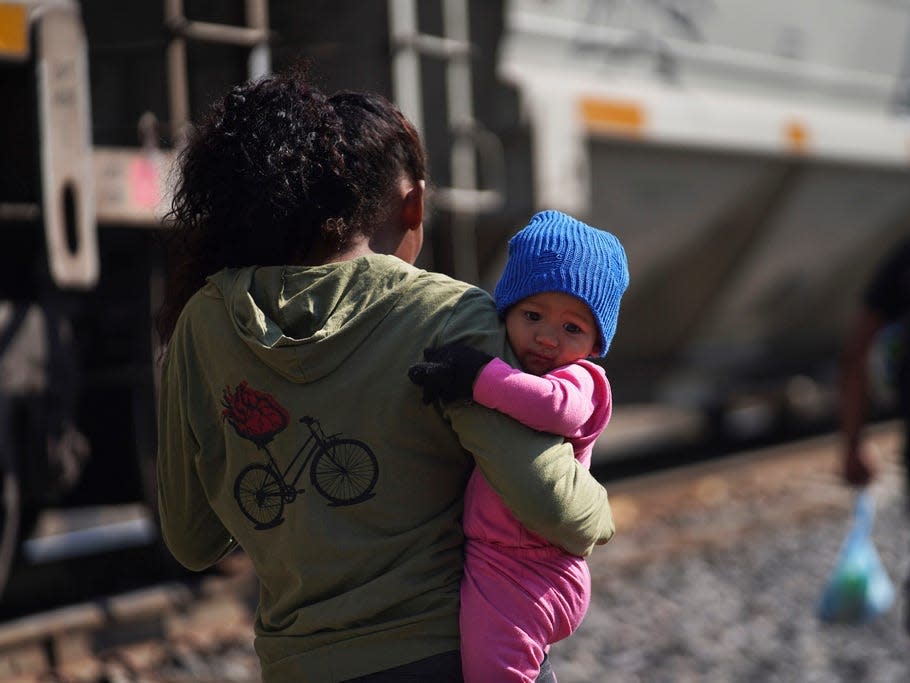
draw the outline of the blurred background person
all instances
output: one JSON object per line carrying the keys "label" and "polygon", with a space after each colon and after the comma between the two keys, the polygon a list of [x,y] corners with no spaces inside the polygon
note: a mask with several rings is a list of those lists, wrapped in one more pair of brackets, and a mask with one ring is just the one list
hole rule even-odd
{"label": "blurred background person", "polygon": [[894,386],[900,416],[904,423],[903,459],[906,473],[905,494],[910,509],[910,443],[907,437],[910,425],[910,365],[907,353],[908,336],[910,332],[910,237],[907,237],[888,253],[871,278],[864,292],[844,349],[842,367],[840,416],[844,442],[843,474],[847,483],[858,486],[866,485],[876,477],[878,464],[872,451],[864,446],[862,434],[870,407],[870,360],[877,343],[881,342],[883,331],[888,330],[885,353],[887,379]]}
{"label": "blurred background person", "polygon": [[[846,483],[855,486],[866,486],[875,480],[880,466],[873,450],[864,444],[862,435],[870,405],[870,359],[877,344],[885,342],[886,371],[895,390],[899,415],[903,422],[903,437],[904,495],[907,513],[910,517],[910,399],[910,364],[907,351],[910,334],[910,235],[887,254],[873,274],[864,293],[844,349],[841,384],[841,427],[844,439],[843,474]],[[904,581],[904,626],[910,636],[910,574]],[[887,329],[889,334],[883,341],[882,336]]]}

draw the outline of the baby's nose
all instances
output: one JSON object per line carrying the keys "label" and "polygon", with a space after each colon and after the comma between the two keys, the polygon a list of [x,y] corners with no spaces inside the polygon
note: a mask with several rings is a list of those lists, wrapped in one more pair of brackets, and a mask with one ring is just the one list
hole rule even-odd
{"label": "baby's nose", "polygon": [[537,341],[543,346],[551,348],[555,348],[557,345],[557,341],[556,336],[550,333],[540,333],[537,337]]}

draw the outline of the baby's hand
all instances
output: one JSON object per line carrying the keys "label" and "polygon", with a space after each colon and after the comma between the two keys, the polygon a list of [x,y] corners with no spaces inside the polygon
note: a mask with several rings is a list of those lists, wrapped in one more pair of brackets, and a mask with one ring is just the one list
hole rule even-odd
{"label": "baby's hand", "polygon": [[446,402],[455,400],[472,398],[473,384],[479,372],[493,357],[472,347],[456,343],[424,349],[425,362],[415,364],[409,368],[408,374],[411,381],[423,387],[423,402],[428,403],[439,398]]}
{"label": "baby's hand", "polygon": [[451,400],[449,387],[454,386],[454,369],[449,364],[433,362],[422,362],[411,366],[408,371],[408,375],[411,381],[423,388],[422,400],[426,405],[439,398],[446,400]]}

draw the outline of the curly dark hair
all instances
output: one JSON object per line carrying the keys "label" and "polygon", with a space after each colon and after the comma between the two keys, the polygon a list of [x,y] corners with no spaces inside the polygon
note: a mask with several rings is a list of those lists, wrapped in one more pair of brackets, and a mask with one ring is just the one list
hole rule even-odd
{"label": "curly dark hair", "polygon": [[207,118],[192,132],[178,160],[178,177],[171,208],[166,218],[168,225],[169,277],[162,306],[156,318],[156,328],[164,344],[170,339],[177,319],[187,300],[204,284],[206,277],[226,267],[298,264],[315,245],[333,254],[346,248],[355,236],[371,237],[400,179],[426,180],[426,155],[416,129],[393,104],[379,94],[343,91],[328,97],[307,81],[302,71],[292,71],[236,86],[214,104]]}

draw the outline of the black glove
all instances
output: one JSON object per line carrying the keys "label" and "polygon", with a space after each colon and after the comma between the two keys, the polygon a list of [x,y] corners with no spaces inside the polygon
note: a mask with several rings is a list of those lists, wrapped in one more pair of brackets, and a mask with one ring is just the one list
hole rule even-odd
{"label": "black glove", "polygon": [[469,346],[455,343],[423,350],[425,362],[415,364],[409,368],[408,375],[412,382],[423,387],[423,403],[429,403],[439,398],[447,402],[460,399],[471,399],[474,382],[481,368],[492,360],[492,356]]}

